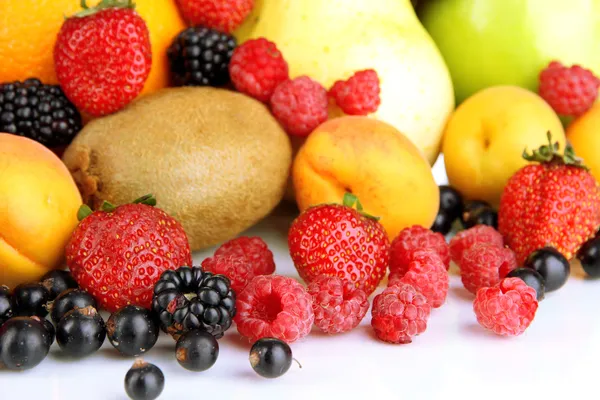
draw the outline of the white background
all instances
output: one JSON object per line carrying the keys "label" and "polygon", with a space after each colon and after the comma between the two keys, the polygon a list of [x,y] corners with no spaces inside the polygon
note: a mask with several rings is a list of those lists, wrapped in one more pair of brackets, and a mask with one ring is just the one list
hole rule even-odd
{"label": "white background", "polygon": [[[293,354],[303,365],[302,370],[294,363],[289,372],[277,380],[260,379],[253,371],[248,361],[249,343],[232,327],[220,341],[220,357],[213,368],[203,373],[189,372],[178,365],[174,355],[174,341],[163,334],[157,344],[144,358],[160,367],[165,374],[166,384],[161,399],[204,399],[211,400],[234,399],[394,399],[541,399],[545,398],[600,399],[600,281],[583,280],[580,267],[574,266],[572,279],[560,291],[550,294],[541,302],[534,322],[521,337],[503,339],[480,328],[472,311],[472,296],[464,290],[457,275],[452,277],[446,305],[433,311],[426,331],[409,345],[392,345],[377,341],[370,328],[370,311],[360,326],[350,333],[328,337],[315,330],[306,338],[292,345]],[[0,371],[0,399],[89,400],[114,400],[127,398],[123,386],[123,379],[134,359],[119,356],[107,340],[99,352],[82,360],[64,359],[55,343],[46,359],[33,370],[22,372]],[[272,216],[247,233],[265,238],[275,255],[278,273],[298,277],[287,252],[286,235],[291,219],[290,210],[278,209]],[[435,169],[437,182],[445,183],[443,168],[439,163]],[[213,253],[211,249],[194,255],[196,266],[207,255]]]}

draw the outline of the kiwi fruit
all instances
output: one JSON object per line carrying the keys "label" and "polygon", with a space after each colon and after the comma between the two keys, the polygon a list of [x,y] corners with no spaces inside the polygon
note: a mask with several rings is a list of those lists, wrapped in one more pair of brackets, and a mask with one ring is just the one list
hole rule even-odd
{"label": "kiwi fruit", "polygon": [[285,192],[292,159],[292,152],[289,138],[263,104],[242,94],[222,89],[202,87],[185,87],[165,89],[137,100],[118,113],[90,121],[66,150],[62,158],[77,184],[85,203],[97,210],[105,200],[115,204],[128,203],[144,194],[151,193],[157,198],[158,206],[182,223],[193,250],[209,247],[233,238],[269,214],[281,200]]}

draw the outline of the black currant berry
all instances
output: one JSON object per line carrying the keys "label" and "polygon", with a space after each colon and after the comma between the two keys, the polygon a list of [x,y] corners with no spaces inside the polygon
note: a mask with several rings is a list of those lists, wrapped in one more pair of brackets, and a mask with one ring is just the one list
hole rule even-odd
{"label": "black currant berry", "polygon": [[126,393],[133,400],[153,400],[159,397],[164,388],[165,380],[164,375],[158,367],[152,364],[147,363],[140,359],[137,359],[130,370],[126,374],[124,382]]}
{"label": "black currant berry", "polygon": [[538,272],[544,279],[546,293],[554,291],[563,286],[567,281],[570,274],[570,265],[567,259],[557,250],[551,247],[544,247],[533,252],[528,256],[524,264],[525,267],[531,268]]}
{"label": "black currant berry", "polygon": [[22,316],[37,316],[43,318],[49,313],[46,307],[50,295],[47,289],[39,283],[29,283],[16,286],[12,294],[14,310],[15,315]]}
{"label": "black currant berry", "polygon": [[464,228],[467,229],[471,228],[477,225],[487,225],[492,227],[496,229],[498,228],[498,214],[492,207],[484,206],[468,212],[465,212],[462,219]]}
{"label": "black currant berry", "polygon": [[444,235],[448,234],[452,230],[452,226],[454,219],[452,219],[444,212],[440,210],[437,215],[431,228],[432,231],[440,233]]}
{"label": "black currant berry", "polygon": [[38,320],[28,317],[14,317],[3,324],[0,328],[0,365],[10,370],[23,370],[30,369],[38,365],[45,358],[49,351],[48,334],[42,323]]}
{"label": "black currant berry", "polygon": [[219,346],[217,341],[213,335],[201,330],[194,330],[186,333],[181,336],[177,342],[176,347],[176,356],[177,360],[182,367],[191,371],[203,371],[207,370],[213,366],[218,358],[219,350]]}
{"label": "black currant berry", "polygon": [[113,313],[106,322],[107,336],[111,344],[122,354],[126,356],[136,356],[144,353],[151,349],[155,344],[159,335],[159,329],[158,324],[153,314],[145,308],[129,305]]}
{"label": "black currant berry", "polygon": [[461,221],[464,227],[466,223],[466,219],[470,216],[470,214],[476,211],[481,208],[488,208],[492,207],[486,202],[477,200],[473,200],[466,203],[460,216]]}
{"label": "black currant berry", "polygon": [[583,245],[578,252],[577,256],[584,270],[588,276],[593,277],[600,277],[600,236],[590,240]]}
{"label": "black currant berry", "polygon": [[105,324],[100,315],[94,307],[89,306],[81,309],[76,308],[65,314],[56,327],[56,340],[62,351],[71,356],[81,358],[89,355],[97,351],[102,345],[106,336]]}
{"label": "black currant berry", "polygon": [[13,317],[14,313],[13,312],[13,306],[12,297],[9,290],[7,286],[0,286],[0,327],[8,320]]}
{"label": "black currant berry", "polygon": [[463,201],[462,197],[458,191],[451,187],[446,185],[441,185],[443,186],[439,186],[440,198],[440,202],[439,211],[444,213],[453,221],[461,216],[463,209]]}
{"label": "black currant berry", "polygon": [[79,287],[77,283],[68,271],[60,270],[52,270],[43,276],[41,280],[42,285],[49,291],[50,295],[50,300],[53,300],[63,292],[69,289],[75,289]]}
{"label": "black currant berry", "polygon": [[511,271],[506,277],[514,277],[518,278],[522,280],[529,286],[536,290],[536,297],[538,301],[544,300],[545,292],[544,278],[536,271],[530,268],[518,268]]}
{"label": "black currant berry", "polygon": [[287,343],[275,338],[265,338],[257,340],[251,348],[249,357],[250,363],[255,372],[261,376],[267,378],[276,378],[285,374],[289,369],[293,360],[291,349]]}
{"label": "black currant berry", "polygon": [[54,301],[51,308],[51,318],[56,325],[64,315],[75,308],[84,308],[90,306],[97,308],[97,304],[94,298],[88,293],[79,289],[69,289],[69,290],[62,292]]}
{"label": "black currant berry", "polygon": [[50,347],[54,342],[56,333],[55,328],[53,324],[50,320],[46,319],[41,320],[41,321],[48,334],[48,346]]}

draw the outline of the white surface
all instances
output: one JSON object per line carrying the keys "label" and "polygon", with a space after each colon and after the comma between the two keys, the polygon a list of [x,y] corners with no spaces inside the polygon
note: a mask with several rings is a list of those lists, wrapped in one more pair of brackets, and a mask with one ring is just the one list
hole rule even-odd
{"label": "white surface", "polygon": [[[598,399],[598,374],[600,359],[600,318],[597,313],[600,302],[600,281],[589,281],[573,277],[563,289],[550,295],[541,303],[536,318],[525,334],[516,338],[500,338],[479,328],[472,310],[472,296],[463,289],[458,277],[453,276],[447,302],[442,308],[433,311],[426,332],[407,345],[389,345],[376,340],[370,326],[370,312],[359,327],[350,333],[336,336],[326,336],[315,331],[301,342],[291,344],[294,355],[304,366],[300,369],[294,364],[286,375],[276,380],[266,380],[255,375],[248,362],[249,344],[232,328],[220,342],[220,356],[214,368],[202,373],[189,372],[180,367],[174,357],[174,341],[163,335],[157,344],[144,358],[160,367],[165,374],[166,384],[161,399],[282,399],[291,400],[359,398],[364,399],[508,399],[545,398]],[[62,359],[56,343],[47,358],[35,369],[20,373],[0,371],[0,399],[91,400],[114,400],[127,398],[123,388],[123,378],[134,360],[120,357],[107,340],[99,352],[85,359],[77,361]],[[287,253],[286,234],[291,218],[279,209],[274,215],[251,230],[250,234],[259,235],[266,240],[275,254],[278,273],[297,277],[296,272]],[[444,182],[443,167],[437,166],[438,182]],[[207,251],[194,257],[196,263],[212,251]]]}

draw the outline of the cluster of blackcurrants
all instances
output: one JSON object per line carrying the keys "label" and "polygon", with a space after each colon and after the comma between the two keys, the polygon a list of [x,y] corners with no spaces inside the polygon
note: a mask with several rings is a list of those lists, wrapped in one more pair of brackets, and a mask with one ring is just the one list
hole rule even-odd
{"label": "cluster of blackcurrants", "polygon": [[[68,272],[56,270],[46,274],[40,282],[18,285],[11,293],[6,286],[0,286],[0,369],[23,370],[34,368],[45,359],[55,339],[62,352],[70,358],[82,358],[97,352],[107,338],[116,350],[124,356],[140,356],[154,347],[160,334],[160,323],[156,313],[145,308],[129,305],[111,314],[106,323],[98,311],[95,298],[80,288]],[[176,359],[182,367],[192,371],[204,371],[215,365],[219,352],[219,345],[214,335],[200,328],[183,332],[178,338],[175,348]],[[265,338],[255,342],[250,351],[250,362],[253,369],[262,377],[275,378],[286,373],[291,366],[292,354],[290,347],[283,341],[272,338]],[[155,399],[162,392],[164,385],[164,376],[158,367],[138,359],[125,378],[125,388],[129,396],[135,400]]]}
{"label": "cluster of blackcurrants", "polygon": [[498,223],[498,216],[496,210],[486,202],[477,200],[465,202],[459,192],[450,186],[444,185],[439,186],[440,196],[440,204],[438,213],[434,222],[431,228],[432,231],[441,233],[444,235],[448,234],[452,229],[453,225],[456,220],[460,220],[463,228],[468,229],[477,225],[486,225],[491,226],[497,229]]}
{"label": "cluster of blackcurrants", "polygon": [[[570,263],[559,251],[552,247],[545,247],[535,251],[528,256],[522,267],[516,269],[510,272],[506,277],[517,277],[536,290],[538,300],[542,300],[547,292],[556,291],[566,283],[570,274]],[[451,231],[455,221],[460,219],[462,226],[466,229],[479,225],[487,225],[497,229],[498,221],[498,214],[488,203],[481,201],[465,202],[460,193],[450,186],[443,185],[439,187],[440,193],[440,207],[434,223],[431,229],[445,235]],[[584,244],[577,253],[577,257],[588,276],[593,278],[600,277],[600,230],[595,238],[591,239]]]}

